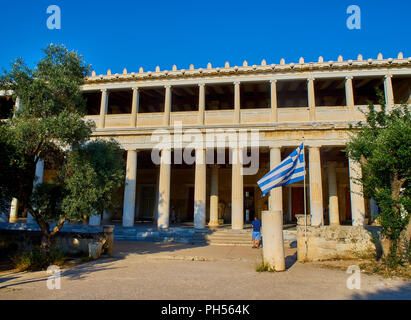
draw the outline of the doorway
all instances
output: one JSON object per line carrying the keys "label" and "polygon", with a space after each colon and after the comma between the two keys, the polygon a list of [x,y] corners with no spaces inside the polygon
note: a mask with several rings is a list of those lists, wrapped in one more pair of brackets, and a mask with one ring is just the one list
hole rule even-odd
{"label": "doorway", "polygon": [[292,221],[296,221],[296,219],[295,215],[298,214],[304,214],[304,188],[302,187],[292,187],[291,190],[292,204],[291,217]]}
{"label": "doorway", "polygon": [[141,189],[140,203],[139,220],[146,221],[153,221],[154,219],[153,212],[154,214],[155,198],[155,194],[156,194],[154,186],[142,186]]}
{"label": "doorway", "polygon": [[254,219],[255,213],[255,192],[254,187],[245,187],[244,190],[244,220],[246,223],[250,223]]}

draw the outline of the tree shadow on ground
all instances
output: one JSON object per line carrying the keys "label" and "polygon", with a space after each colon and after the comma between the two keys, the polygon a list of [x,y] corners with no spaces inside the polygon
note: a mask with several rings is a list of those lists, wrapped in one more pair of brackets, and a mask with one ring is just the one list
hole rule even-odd
{"label": "tree shadow on ground", "polygon": [[[61,268],[61,277],[66,279],[73,280],[81,280],[85,279],[88,275],[96,273],[101,271],[122,269],[118,267],[111,267],[109,263],[119,260],[118,258],[100,258],[100,259],[83,263],[68,267]],[[37,282],[47,281],[51,274],[43,275],[41,274],[46,272],[44,269],[43,271],[27,272],[13,272],[4,274],[4,276],[0,276],[0,283],[11,281],[13,282],[0,287],[0,291],[2,289],[13,287],[30,283]],[[28,279],[25,277],[29,274],[34,276]]]}
{"label": "tree shadow on ground", "polygon": [[394,288],[382,288],[375,292],[362,294],[360,293],[354,294],[351,299],[360,300],[411,300],[411,283],[407,283]]}

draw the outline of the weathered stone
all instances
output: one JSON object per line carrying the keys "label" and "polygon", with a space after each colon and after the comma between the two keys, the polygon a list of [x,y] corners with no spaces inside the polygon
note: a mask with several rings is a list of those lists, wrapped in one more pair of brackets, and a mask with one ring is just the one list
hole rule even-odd
{"label": "weathered stone", "polygon": [[[374,239],[380,237],[380,232],[378,227],[348,226],[325,226],[317,227],[307,226],[307,230],[303,225],[298,224],[297,229],[297,257],[299,261],[314,261],[338,259],[353,259],[363,257],[370,257],[378,254],[379,249]],[[300,218],[299,221],[304,220]]]}

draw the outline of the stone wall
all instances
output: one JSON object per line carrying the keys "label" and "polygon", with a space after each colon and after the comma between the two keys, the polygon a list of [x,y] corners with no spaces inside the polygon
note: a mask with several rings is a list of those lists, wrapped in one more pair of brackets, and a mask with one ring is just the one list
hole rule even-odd
{"label": "stone wall", "polygon": [[308,215],[308,226],[304,227],[304,215],[298,216],[297,235],[297,255],[298,261],[314,261],[340,259],[370,258],[375,257],[380,255],[381,249],[379,244],[380,234],[380,228],[375,226],[351,226],[347,225],[335,226],[325,226],[315,227],[309,226],[310,218]]}
{"label": "stone wall", "polygon": [[[103,232],[73,232],[61,231],[56,234],[53,240],[53,245],[66,254],[71,256],[86,255],[88,254],[88,244],[91,242],[99,242],[102,244],[104,253],[110,254],[113,246],[113,228],[110,226],[106,226],[111,228],[108,233],[105,229]],[[26,250],[34,246],[40,245],[41,239],[41,232],[36,230],[6,230],[2,229],[0,232],[0,260],[4,259],[18,251]]]}

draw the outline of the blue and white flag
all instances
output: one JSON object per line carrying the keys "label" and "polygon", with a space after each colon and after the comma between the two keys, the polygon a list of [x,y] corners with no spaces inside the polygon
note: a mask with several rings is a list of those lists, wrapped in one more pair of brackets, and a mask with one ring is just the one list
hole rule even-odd
{"label": "blue and white flag", "polygon": [[304,180],[305,172],[304,147],[303,143],[296,149],[275,168],[268,173],[257,182],[262,192],[262,196],[264,196],[273,188],[279,187],[294,183],[299,181]]}

